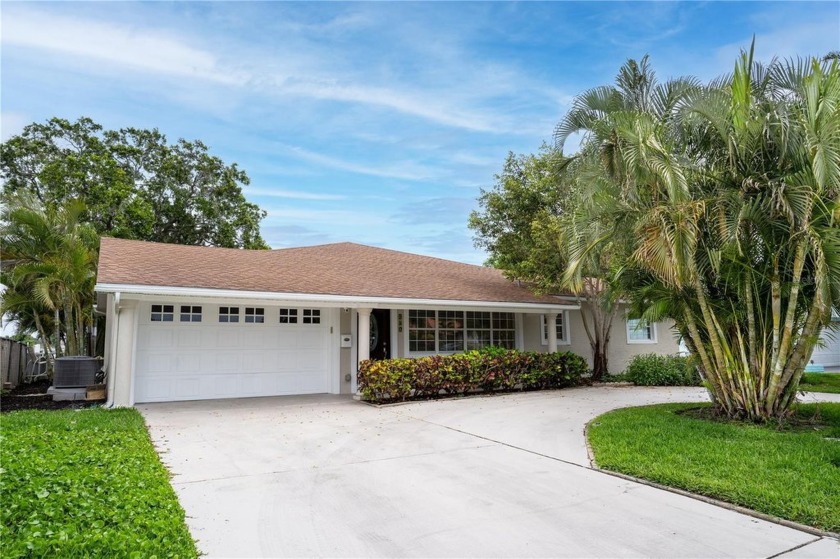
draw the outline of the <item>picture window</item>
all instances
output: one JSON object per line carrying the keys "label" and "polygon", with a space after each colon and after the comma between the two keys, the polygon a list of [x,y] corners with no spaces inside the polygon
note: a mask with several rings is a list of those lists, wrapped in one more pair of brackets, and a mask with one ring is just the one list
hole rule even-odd
{"label": "picture window", "polygon": [[421,310],[409,310],[409,351],[426,353],[441,352],[455,352],[480,349],[491,345],[511,349],[516,348],[516,322],[514,313],[502,313],[478,311],[459,311],[443,310],[439,311]]}

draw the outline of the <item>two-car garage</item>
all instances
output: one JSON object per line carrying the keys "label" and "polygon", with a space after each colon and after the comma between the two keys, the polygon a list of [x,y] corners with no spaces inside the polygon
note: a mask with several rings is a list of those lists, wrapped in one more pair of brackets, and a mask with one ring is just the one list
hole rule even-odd
{"label": "two-car garage", "polygon": [[283,308],[252,304],[217,303],[209,304],[205,301],[183,303],[164,301],[141,302],[137,310],[137,331],[134,372],[134,399],[136,403],[299,394],[325,393],[331,391],[332,357],[330,347],[332,309],[308,308]]}

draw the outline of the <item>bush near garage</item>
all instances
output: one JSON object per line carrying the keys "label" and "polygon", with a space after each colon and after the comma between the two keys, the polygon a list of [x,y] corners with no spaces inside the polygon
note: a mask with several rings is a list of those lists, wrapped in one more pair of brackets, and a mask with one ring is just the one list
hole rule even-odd
{"label": "bush near garage", "polygon": [[579,385],[588,369],[585,359],[571,352],[547,353],[523,352],[493,347],[461,354],[382,360],[370,360],[362,362],[358,376],[359,390],[364,400],[379,403],[463,395],[474,392],[501,392],[517,390],[538,390],[562,388]]}
{"label": "bush near garage", "polygon": [[690,357],[654,354],[647,354],[634,356],[628,365],[624,375],[627,381],[640,386],[702,386],[702,381],[699,374]]}

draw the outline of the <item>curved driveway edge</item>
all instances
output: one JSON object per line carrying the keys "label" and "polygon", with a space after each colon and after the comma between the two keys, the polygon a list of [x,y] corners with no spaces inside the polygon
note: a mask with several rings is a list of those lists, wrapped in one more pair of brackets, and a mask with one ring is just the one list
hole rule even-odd
{"label": "curved driveway edge", "polygon": [[213,557],[768,557],[786,553],[823,553],[836,543],[795,530],[588,468],[583,428],[590,419],[613,408],[656,403],[706,400],[705,391],[693,388],[644,388],[608,386],[419,403],[376,409],[339,396],[292,397],[139,405],[163,460],[173,474],[172,483],[188,516],[187,522],[202,551]]}

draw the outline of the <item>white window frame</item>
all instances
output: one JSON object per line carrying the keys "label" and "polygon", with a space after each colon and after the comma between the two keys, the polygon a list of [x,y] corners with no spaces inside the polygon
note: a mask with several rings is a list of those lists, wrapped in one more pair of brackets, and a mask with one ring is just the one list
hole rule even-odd
{"label": "white window frame", "polygon": [[[154,303],[150,307],[150,322],[154,323],[161,322],[165,322],[174,323],[176,314],[175,312],[176,304]],[[158,306],[158,310],[154,309]]]}
{"label": "white window frame", "polygon": [[636,327],[631,331],[631,323],[636,322],[640,324],[646,322],[642,319],[631,319],[625,315],[625,328],[627,343],[632,345],[637,344],[654,344],[658,343],[656,323],[648,323],[648,327],[650,330],[650,337],[647,339],[631,339],[631,332],[636,330]]}
{"label": "white window frame", "polygon": [[[570,324],[569,315],[568,311],[562,310],[564,311],[558,311],[557,316],[562,318],[564,329],[563,328],[564,337],[563,339],[557,338],[557,346],[561,345],[566,346],[571,345]],[[547,315],[543,314],[540,315],[541,333],[541,345],[548,346]],[[556,323],[554,330],[556,335]]]}
{"label": "white window frame", "polygon": [[180,310],[179,315],[179,322],[188,323],[198,323],[202,322],[203,316],[203,305],[179,305]]}
{"label": "white window frame", "polygon": [[[244,308],[238,305],[234,306],[231,305],[227,306],[220,306],[218,313],[218,322],[221,324],[238,324],[242,323],[240,319],[240,310]],[[236,312],[233,312],[234,308]]]}
{"label": "white window frame", "polygon": [[317,308],[305,308],[301,311],[299,323],[303,325],[321,325],[322,316],[321,309]]}
{"label": "white window frame", "polygon": [[243,317],[244,318],[243,323],[250,324],[265,324],[265,307],[245,307],[244,310],[245,311]]}
{"label": "white window frame", "polygon": [[286,325],[295,325],[299,324],[299,318],[300,314],[297,308],[290,308],[284,307],[279,309],[279,323]]}
{"label": "white window frame", "polygon": [[[518,313],[511,311],[487,311],[471,309],[467,310],[460,308],[443,308],[439,309],[405,309],[405,314],[409,317],[406,324],[404,338],[406,354],[415,357],[437,355],[449,355],[461,353],[468,351],[467,346],[468,332],[478,330],[489,330],[491,345],[496,345],[497,339],[497,332],[513,332],[513,348],[519,348],[519,342],[520,324],[517,317]],[[410,324],[412,311],[426,311],[434,313],[432,317],[435,324],[434,328],[416,328],[420,331],[435,331],[435,351],[411,351]],[[454,350],[441,350],[441,341],[440,330],[462,332],[461,344],[462,348]],[[489,329],[470,329],[467,325],[467,312],[486,312],[490,314],[490,324]],[[457,319],[462,322],[461,328],[457,329],[441,327],[441,312],[447,313],[452,312],[457,313]],[[513,328],[495,328],[494,318],[496,314],[511,314],[513,319]]]}

